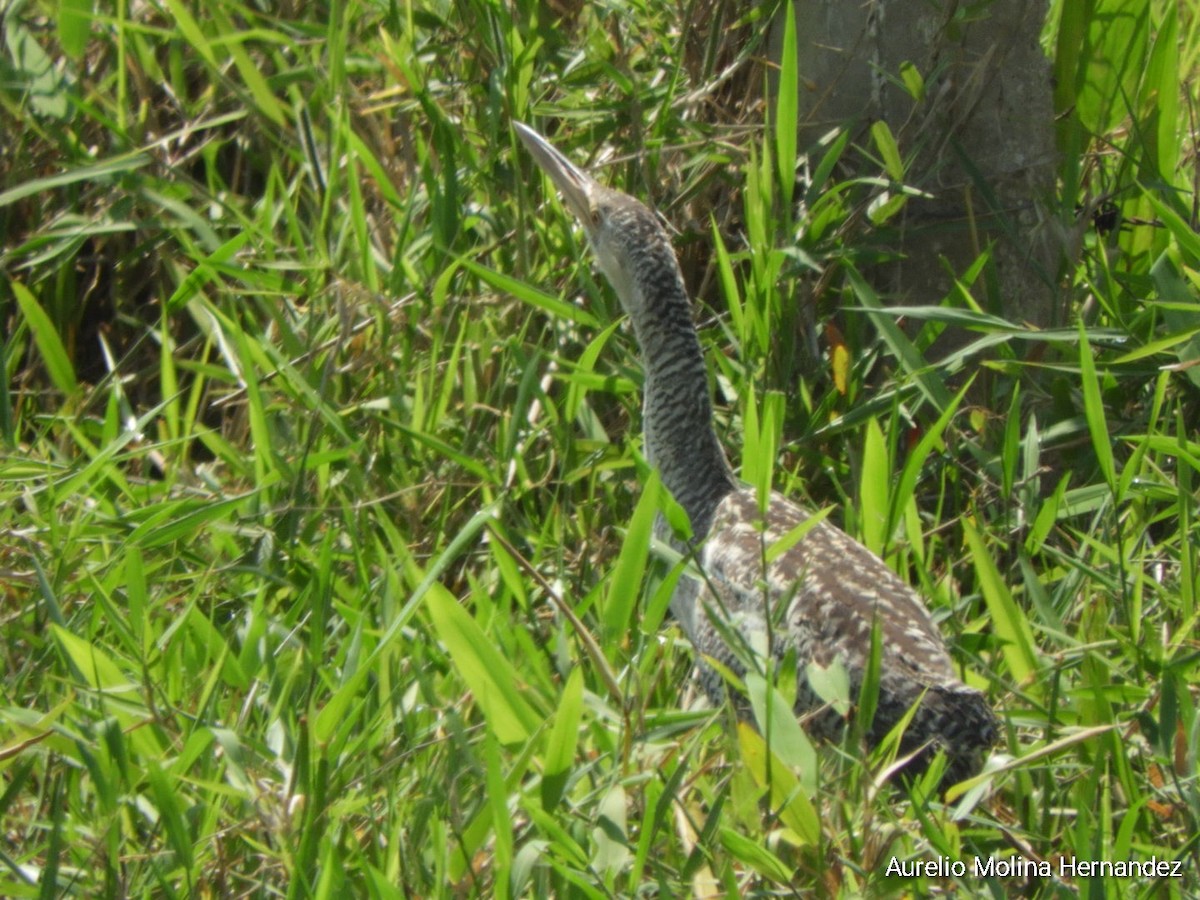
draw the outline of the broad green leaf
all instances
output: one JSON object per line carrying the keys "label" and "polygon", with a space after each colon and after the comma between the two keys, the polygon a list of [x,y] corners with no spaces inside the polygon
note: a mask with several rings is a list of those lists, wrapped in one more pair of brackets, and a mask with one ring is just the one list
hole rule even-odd
{"label": "broad green leaf", "polygon": [[184,38],[204,59],[211,66],[216,67],[219,63],[209,42],[199,24],[186,5],[180,0],[166,0],[166,4],[173,16],[175,27]]}
{"label": "broad green leaf", "polygon": [[145,653],[150,653],[148,630],[145,622],[150,600],[147,588],[147,581],[144,569],[144,557],[140,549],[131,543],[126,549],[125,558],[125,590],[128,607],[130,624]]}
{"label": "broad green leaf", "polygon": [[761,733],[770,737],[770,749],[787,765],[799,770],[807,788],[815,792],[817,757],[816,752],[810,740],[801,727],[792,708],[777,689],[756,673],[748,673],[744,680],[748,697]]}
{"label": "broad green leaf", "polygon": [[[314,737],[322,743],[331,739],[348,715],[348,711],[361,699],[363,686],[382,658],[392,652],[416,610],[452,563],[459,558],[478,537],[479,532],[496,516],[500,504],[492,503],[476,512],[433,563],[425,571],[412,562],[407,573],[415,585],[405,604],[389,625],[366,660],[347,673],[327,703],[319,710],[314,728]],[[360,640],[356,633],[351,635],[351,640]]]}
{"label": "broad green leaf", "polygon": [[521,695],[514,670],[471,616],[445,587],[436,582],[428,589],[426,603],[439,638],[445,645],[455,666],[471,691],[497,739],[505,746],[526,742],[539,724],[539,718]]}
{"label": "broad green leaf", "polygon": [[1018,607],[994,563],[983,539],[967,519],[963,519],[962,526],[967,540],[979,585],[992,620],[992,627],[1003,644],[1002,650],[1014,683],[1022,689],[1040,696],[1042,686],[1038,680],[1040,668],[1031,629],[1023,611]]}
{"label": "broad green leaf", "polygon": [[882,432],[876,420],[872,418],[867,421],[864,444],[859,494],[859,515],[862,543],[876,555],[882,556],[890,536],[886,531],[889,519],[888,495],[891,480],[887,449]]}
{"label": "broad green leaf", "polygon": [[795,13],[792,3],[786,3],[783,39],[779,60],[780,69],[777,81],[778,95],[776,100],[775,130],[777,163],[779,167],[782,205],[790,210],[795,180],[795,171],[797,152],[798,108],[798,59]]}
{"label": "broad green leaf", "polygon": [[238,689],[246,689],[249,685],[249,680],[242,669],[236,656],[230,653],[229,647],[222,633],[200,610],[193,606],[188,612],[187,623],[190,634],[198,650],[203,647],[209,663],[220,663],[218,667],[227,684]]}
{"label": "broad green leaf", "polygon": [[74,395],[78,387],[75,372],[60,335],[52,322],[30,291],[21,282],[11,281],[10,285],[44,363],[51,380],[60,392],[68,396]]}
{"label": "broad green leaf", "polygon": [[653,470],[645,485],[628,527],[620,553],[608,582],[603,610],[603,625],[606,643],[629,631],[631,616],[639,598],[659,503],[660,480],[657,470]]}
{"label": "broad green leaf", "polygon": [[128,540],[146,550],[161,547],[179,540],[189,539],[213,523],[228,518],[241,507],[252,500],[252,496],[242,496],[221,500],[181,500],[164,502],[161,509],[143,520],[130,534]]}
{"label": "broad green leaf", "polygon": [[118,695],[123,694],[137,695],[141,688],[136,681],[124,673],[114,662],[109,655],[93,644],[56,625],[51,625],[55,639],[75,670],[93,689]]}
{"label": "broad green leaf", "polygon": [[[224,34],[219,42],[227,48],[242,79],[249,91],[256,107],[276,125],[283,126],[287,120],[284,110],[257,63],[251,58],[244,45],[247,38],[239,33],[238,29],[218,9],[217,20]],[[263,41],[264,34],[260,32],[254,36],[256,40]],[[287,39],[279,35],[279,43],[286,43]]]}
{"label": "broad green leaf", "polygon": [[168,776],[160,767],[156,760],[149,760],[145,767],[154,800],[154,804],[165,832],[168,845],[175,854],[179,865],[186,869],[191,869],[194,864],[193,849],[193,840],[188,828],[178,791],[181,782]]}
{"label": "broad green leaf", "polygon": [[[1179,11],[1176,4],[1163,4],[1162,15],[1153,23],[1151,44],[1141,83],[1139,102],[1139,117],[1149,126],[1145,133],[1146,164],[1141,177],[1146,182],[1153,180],[1170,183],[1177,169],[1181,143],[1176,134],[1179,128],[1180,72]],[[1146,197],[1153,197],[1153,192],[1147,192]]]}
{"label": "broad green leaf", "polygon": [[51,624],[51,631],[57,644],[74,672],[91,688],[112,700],[110,707],[124,731],[128,732],[130,742],[142,760],[160,758],[162,751],[156,729],[145,727],[149,721],[149,713],[142,707],[141,698],[142,685],[123,671],[105,650],[56,624]]}
{"label": "broad green leaf", "polygon": [[925,96],[925,82],[919,70],[910,62],[905,61],[900,67],[900,78],[910,96],[915,100],[919,102],[923,101]]}
{"label": "broad green leaf", "polygon": [[820,841],[820,818],[810,799],[805,793],[792,771],[771,751],[756,730],[745,722],[739,722],[737,727],[740,751],[742,759],[760,788],[769,788],[769,800],[771,808],[795,834],[800,842],[815,845]]}
{"label": "broad green leaf", "polygon": [[[553,847],[554,854],[564,856],[568,862],[577,867],[582,868],[590,866],[591,861],[584,849],[570,832],[563,825],[564,821],[542,810],[538,804],[526,802],[522,808],[534,825],[548,840]],[[519,859],[514,861],[514,865],[519,864]]]}
{"label": "broad green leaf", "polygon": [[484,483],[494,483],[499,475],[487,465],[458,448],[426,431],[408,426],[402,422],[396,422],[395,427],[416,442],[425,446],[444,458],[455,463]]}
{"label": "broad green leaf", "polygon": [[[1144,195],[1167,230],[1176,241],[1191,265],[1200,265],[1200,237],[1187,221],[1178,214],[1175,209],[1163,202],[1150,191]],[[1169,299],[1175,295],[1173,291],[1171,295],[1166,295],[1163,299]],[[1162,263],[1162,258],[1155,265]]]}
{"label": "broad green leaf", "polygon": [[[498,883],[506,886],[513,859],[514,822],[509,810],[510,790],[504,774],[504,755],[500,745],[493,734],[489,734],[483,744],[486,766],[485,779],[488,799],[487,816],[491,823],[490,833],[494,836],[490,855]],[[478,848],[472,847],[472,857]]]}
{"label": "broad green leaf", "polygon": [[766,846],[727,827],[721,827],[720,832],[721,844],[731,856],[752,868],[761,875],[780,885],[791,886],[793,881],[793,871]]}
{"label": "broad green leaf", "polygon": [[716,260],[717,270],[732,324],[732,331],[740,345],[744,347],[748,345],[749,337],[746,332],[746,321],[742,298],[734,272],[731,258],[714,216],[710,218],[712,243]]}
{"label": "broad green leaf", "polygon": [[[842,308],[848,311],[877,311],[894,318],[919,319],[957,325],[983,333],[999,332],[1029,340],[1044,339],[1049,332],[1031,332],[1024,327],[992,314],[972,309],[924,305],[898,305],[883,307],[876,298],[860,307],[847,306]],[[1053,333],[1052,338],[1057,341],[1076,338],[1073,329],[1069,334]]]}
{"label": "broad green leaf", "polygon": [[35,34],[18,12],[24,4],[8,3],[3,6],[3,26],[0,30],[3,58],[4,85],[6,92],[18,88],[19,103],[28,107],[39,115],[59,120],[67,120],[71,106],[68,98],[73,91],[65,69],[44,49]]}
{"label": "broad green leaf", "polygon": [[903,182],[905,174],[904,165],[895,139],[886,123],[881,119],[875,121],[871,127],[871,134],[875,144],[883,160],[886,172],[891,179],[896,182]]}
{"label": "broad green leaf", "polygon": [[628,839],[627,812],[628,798],[620,782],[615,782],[604,795],[597,808],[597,821],[592,833],[595,846],[594,867],[610,877],[625,868],[632,856]]}
{"label": "broad green leaf", "polygon": [[1076,85],[1075,111],[1086,130],[1093,134],[1107,134],[1116,124],[1129,115],[1129,101],[1138,95],[1138,83],[1142,76],[1147,60],[1151,5],[1143,0],[1095,0],[1084,17],[1086,26],[1077,72],[1065,73]]}
{"label": "broad green leaf", "polygon": [[832,707],[838,714],[844,716],[849,713],[851,704],[849,675],[839,659],[835,658],[829,667],[822,666],[815,662],[810,662],[805,668],[805,674],[814,692],[820,700]]}
{"label": "broad green leaf", "polygon": [[583,708],[583,670],[576,666],[571,672],[564,687],[554,722],[547,739],[541,788],[542,808],[550,812],[560,801],[574,763],[579,729]]}
{"label": "broad green leaf", "polygon": [[1002,496],[1011,497],[1014,489],[1018,462],[1021,426],[1019,381],[1014,386],[1010,400],[1003,438],[1001,456],[1001,467],[1002,477],[1001,486]]}
{"label": "broad green leaf", "polygon": [[[575,369],[568,374],[568,393],[563,413],[571,420],[583,418],[581,414],[586,409],[583,405],[589,391],[599,388],[609,391],[614,390],[613,378],[595,372],[596,365],[611,336],[622,325],[619,319],[597,333],[589,342],[576,361]],[[531,370],[527,379],[522,380],[522,394],[531,393],[537,380]],[[597,420],[592,435],[597,440],[606,440],[608,436]],[[514,429],[514,438],[504,455],[508,458],[515,448],[515,436],[518,432]],[[527,409],[528,403],[521,403],[518,408]],[[629,390],[635,390],[631,384]]]}
{"label": "broad green leaf", "polygon": [[889,312],[885,309],[876,292],[854,268],[846,266],[846,274],[855,295],[906,373],[914,378],[922,392],[941,415],[952,403],[951,395],[943,382],[924,360],[920,352],[897,325]]}
{"label": "broad green leaf", "polygon": [[207,256],[199,255],[196,259],[196,266],[179,284],[167,301],[165,310],[169,313],[176,312],[195,296],[204,287],[211,282],[220,278],[220,270],[223,264],[232,262],[253,237],[251,231],[239,231]]}
{"label": "broad green leaf", "polygon": [[1115,465],[1112,450],[1112,438],[1108,430],[1100,387],[1094,360],[1084,324],[1081,319],[1079,326],[1080,341],[1079,348],[1079,355],[1085,414],[1092,445],[1099,467],[1107,485],[1115,492],[1117,487]]}
{"label": "broad green leaf", "polygon": [[944,444],[943,436],[967,392],[975,381],[972,376],[952,399],[933,424],[925,429],[916,445],[906,456],[903,468],[891,492],[887,530],[888,535],[893,534],[905,510],[914,498],[918,478],[925,463],[933,449]]}
{"label": "broad green leaf", "polygon": [[858,697],[858,707],[856,713],[862,732],[866,733],[872,724],[877,711],[881,685],[883,645],[881,623],[877,617],[872,624],[870,649]]}
{"label": "broad green leaf", "polygon": [[[849,131],[843,129],[838,131],[835,138],[831,143],[814,170],[812,178],[812,192],[828,188],[827,182],[841,158],[849,141]],[[837,195],[831,193],[824,196],[836,199]],[[813,200],[818,199],[814,195]]]}
{"label": "broad green leaf", "polygon": [[756,401],[756,394],[752,386],[748,386],[745,395],[744,430],[744,447],[742,463],[742,478],[755,488],[759,510],[765,510],[771,493],[777,452],[781,440],[786,399],[782,392],[771,390],[763,393],[761,407]]}
{"label": "broad green leaf", "polygon": [[771,478],[769,470],[765,476],[759,471],[764,455],[760,447],[762,432],[759,422],[759,414],[756,386],[753,381],[747,381],[741,393],[743,404],[743,449],[741,473],[741,479],[755,488],[759,509],[763,509],[765,500],[764,489],[769,491]]}
{"label": "broad green leaf", "polygon": [[563,320],[593,328],[600,326],[598,320],[591,314],[582,308],[545,293],[515,278],[487,268],[469,259],[461,258],[457,262],[490,286],[512,296],[526,304]]}
{"label": "broad green leaf", "polygon": [[1025,547],[1028,553],[1033,554],[1037,553],[1042,547],[1058,519],[1059,514],[1068,486],[1070,475],[1066,474],[1061,478],[1052,494],[1044,500],[1038,510],[1025,542]]}
{"label": "broad green leaf", "polygon": [[6,191],[0,193],[0,208],[29,196],[45,193],[64,186],[85,181],[107,181],[111,176],[128,172],[147,165],[152,161],[148,154],[130,153],[98,162],[92,165],[71,169],[58,175],[49,176],[25,181]]}
{"label": "broad green leaf", "polygon": [[[1112,361],[1114,365],[1123,365],[1173,350],[1181,345],[1186,346],[1194,342],[1196,338],[1200,333],[1200,324],[1180,332],[1169,334],[1163,337],[1149,341],[1136,349],[1116,357]],[[1200,314],[1200,304],[1196,310]]]}
{"label": "broad green leaf", "polygon": [[901,192],[893,192],[889,190],[885,190],[872,199],[868,206],[868,219],[875,226],[882,226],[903,209],[907,202],[907,197]]}
{"label": "broad green leaf", "polygon": [[1200,336],[1196,333],[1200,326],[1200,307],[1195,290],[1180,273],[1184,263],[1179,259],[1180,254],[1199,254],[1195,259],[1200,264],[1200,241],[1185,223],[1168,207],[1157,203],[1156,208],[1167,223],[1179,247],[1170,247],[1160,255],[1151,269],[1151,274],[1160,298],[1161,315],[1168,330],[1176,335],[1186,335],[1186,339],[1175,343],[1175,352],[1185,376],[1195,385],[1200,387]]}
{"label": "broad green leaf", "polygon": [[68,56],[78,60],[85,52],[89,36],[92,18],[92,0],[59,0],[57,25],[60,45]]}

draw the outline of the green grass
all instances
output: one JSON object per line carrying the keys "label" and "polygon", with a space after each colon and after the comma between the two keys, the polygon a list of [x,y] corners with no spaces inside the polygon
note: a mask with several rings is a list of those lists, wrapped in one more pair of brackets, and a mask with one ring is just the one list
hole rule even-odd
{"label": "green grass", "polygon": [[[4,678],[0,709],[0,895],[11,897],[686,895],[915,895],[940,890],[1047,897],[1185,896],[1199,891],[1197,511],[1200,474],[1200,239],[1196,238],[1192,83],[1200,42],[1193,8],[1119,0],[1058,5],[1045,36],[1055,61],[1062,167],[1058,226],[1078,234],[1081,252],[1062,280],[1072,324],[1042,333],[990,311],[987,265],[973,266],[941,305],[896,311],[861,276],[888,239],[868,214],[878,182],[842,179],[838,160],[874,157],[893,180],[906,152],[885,129],[801,148],[768,125],[793,113],[794,95],[764,101],[767,10],[732,4],[338,3],[284,17],[227,2],[105,5],[28,1],[6,7],[0,68],[0,363],[0,572]],[[873,547],[927,595],[966,677],[989,693],[1005,724],[993,771],[950,796],[877,784],[890,752],[812,744],[784,723],[763,738],[683,691],[693,656],[665,609],[676,570],[646,554],[648,524],[665,499],[640,454],[637,350],[573,225],[509,130],[512,119],[532,122],[609,182],[653,199],[673,223],[715,381],[721,437],[748,478],[809,502]],[[1182,860],[1184,879],[885,876],[888,861],[1011,856]],[[1103,235],[1075,221],[1075,205],[1104,195],[1114,199],[1126,225]],[[947,360],[927,356],[935,336],[953,324],[972,337]],[[784,701],[788,673],[747,686],[762,708]],[[808,152],[812,177],[793,188],[791,159]]]}

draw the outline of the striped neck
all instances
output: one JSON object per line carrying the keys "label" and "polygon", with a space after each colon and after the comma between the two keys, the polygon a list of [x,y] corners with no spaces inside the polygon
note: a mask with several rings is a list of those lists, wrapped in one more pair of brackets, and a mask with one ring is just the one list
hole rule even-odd
{"label": "striped neck", "polygon": [[663,483],[688,514],[696,541],[707,535],[717,504],[737,485],[714,429],[712,405],[705,364],[682,281],[677,275],[673,284],[661,284],[633,321],[645,372],[644,399],[644,450],[650,463],[659,471]]}

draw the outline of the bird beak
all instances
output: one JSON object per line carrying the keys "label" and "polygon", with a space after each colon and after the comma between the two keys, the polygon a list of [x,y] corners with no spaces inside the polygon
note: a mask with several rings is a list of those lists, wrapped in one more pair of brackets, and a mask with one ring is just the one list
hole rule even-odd
{"label": "bird beak", "polygon": [[572,163],[537,132],[520,122],[513,122],[516,132],[540,168],[551,178],[570,210],[585,226],[590,225],[592,217],[592,205],[591,200],[598,183]]}

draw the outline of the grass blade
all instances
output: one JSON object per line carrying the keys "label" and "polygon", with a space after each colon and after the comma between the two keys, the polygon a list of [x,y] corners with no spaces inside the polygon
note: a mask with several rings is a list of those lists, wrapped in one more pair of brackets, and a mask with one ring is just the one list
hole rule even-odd
{"label": "grass blade", "polygon": [[558,319],[591,328],[600,328],[599,322],[586,310],[538,290],[512,277],[487,268],[467,259],[460,259],[458,263],[488,285]]}
{"label": "grass blade", "polygon": [[969,521],[964,520],[962,526],[971,554],[980,589],[984,597],[997,636],[1002,643],[1002,651],[1013,681],[1023,689],[1036,694],[1041,692],[1038,678],[1040,667],[1031,629],[1024,614],[1014,601],[982,538]]}
{"label": "grass blade", "polygon": [[445,645],[458,671],[471,690],[498,741],[505,745],[526,743],[539,725],[540,719],[521,694],[514,670],[475,621],[449,592],[439,584],[433,584],[426,595],[426,604],[438,635]]}
{"label": "grass blade", "polygon": [[1102,397],[1094,360],[1084,325],[1081,321],[1079,327],[1079,355],[1081,382],[1084,401],[1084,409],[1093,450],[1105,481],[1115,496],[1117,488],[1117,480],[1112,449],[1112,439],[1106,421]]}
{"label": "grass blade", "polygon": [[629,633],[632,613],[640,596],[643,577],[646,567],[654,524],[659,506],[660,482],[656,469],[648,479],[629,525],[616,564],[608,581],[602,617],[605,640],[608,644],[621,635]]}
{"label": "grass blade", "polygon": [[888,505],[889,486],[891,482],[889,456],[881,429],[875,419],[871,417],[866,424],[859,493],[859,531],[862,542],[876,555],[883,556],[891,535],[887,530],[889,522]]}
{"label": "grass blade", "polygon": [[779,171],[782,204],[789,218],[796,178],[798,111],[798,57],[795,12],[791,4],[785,4],[785,17],[783,39],[780,55],[780,67],[777,82],[778,93],[775,111],[776,158]]}
{"label": "grass blade", "polygon": [[794,833],[798,841],[812,844],[820,840],[820,821],[817,811],[792,772],[767,746],[758,732],[745,722],[738,722],[738,740],[742,759],[759,787],[768,789],[771,807]]}
{"label": "grass blade", "polygon": [[575,667],[567,678],[553,724],[547,739],[541,788],[542,809],[549,812],[558,804],[562,797],[574,762],[583,710],[583,670]]}
{"label": "grass blade", "polygon": [[74,396],[78,389],[75,372],[58,331],[34,296],[23,284],[13,281],[10,285],[51,379],[57,389],[66,396]]}

